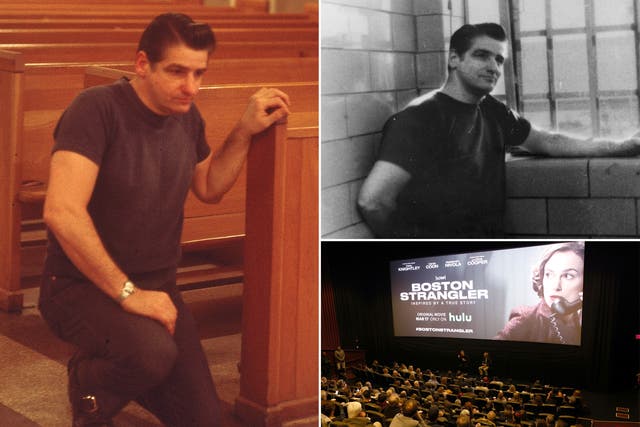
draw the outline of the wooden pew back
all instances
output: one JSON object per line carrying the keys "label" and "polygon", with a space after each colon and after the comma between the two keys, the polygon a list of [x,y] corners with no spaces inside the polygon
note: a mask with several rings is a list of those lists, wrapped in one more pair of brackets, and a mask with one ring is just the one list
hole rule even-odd
{"label": "wooden pew back", "polygon": [[[110,4],[109,8],[91,9],[86,7],[56,8],[56,4],[51,4],[44,8],[40,5],[31,8],[21,7],[8,7],[3,4],[2,16],[6,18],[14,17],[19,18],[44,19],[88,19],[123,18],[149,20],[161,13],[175,11],[175,7],[161,9],[156,7],[136,10],[131,10],[127,7],[119,9]],[[310,15],[302,13],[284,13],[272,14],[259,12],[249,13],[244,13],[234,10],[228,12],[211,10],[215,8],[201,7],[190,9],[179,6],[179,10],[197,21],[203,21],[215,19],[236,19],[240,17],[244,19],[266,20],[291,19],[308,20]]]}
{"label": "wooden pew back", "polygon": [[[150,19],[134,19],[126,17],[116,18],[98,18],[89,20],[81,18],[64,18],[46,19],[17,17],[11,18],[0,17],[0,28],[11,29],[99,29],[107,30],[118,29],[138,29],[142,31],[148,24]],[[318,23],[311,20],[282,18],[265,20],[249,19],[243,19],[239,16],[235,18],[209,18],[201,22],[208,23],[216,31],[223,28],[245,28],[249,26],[253,28],[318,28]]]}
{"label": "wooden pew back", "polygon": [[[81,41],[85,43],[137,43],[144,29],[145,28],[115,28],[107,31],[103,28],[59,29],[37,28],[15,29],[0,28],[0,44],[15,44],[22,43],[26,44],[47,43],[73,43]],[[297,40],[298,41],[317,41],[318,37],[317,28],[280,28],[273,26],[269,28],[251,28],[251,21],[246,21],[246,26],[242,28],[219,28],[214,31],[218,43],[231,42],[249,42],[253,41],[268,42]]]}
{"label": "wooden pew back", "polygon": [[[7,50],[20,52],[24,54],[25,63],[72,62],[91,62],[95,63],[108,62],[119,62],[130,60],[132,53],[136,51],[137,43],[35,43],[31,44],[13,43],[0,43],[0,50]],[[216,48],[215,57],[219,59],[228,58],[305,57],[318,57],[318,45],[317,41],[247,42],[228,42],[220,43]]]}

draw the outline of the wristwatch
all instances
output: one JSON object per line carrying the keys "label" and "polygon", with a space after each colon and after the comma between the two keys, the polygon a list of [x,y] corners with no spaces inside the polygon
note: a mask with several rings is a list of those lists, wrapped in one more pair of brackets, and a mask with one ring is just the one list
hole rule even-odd
{"label": "wristwatch", "polygon": [[124,284],[120,293],[117,298],[118,302],[121,303],[127,298],[134,293],[135,293],[136,289],[135,285],[130,280],[126,280]]}

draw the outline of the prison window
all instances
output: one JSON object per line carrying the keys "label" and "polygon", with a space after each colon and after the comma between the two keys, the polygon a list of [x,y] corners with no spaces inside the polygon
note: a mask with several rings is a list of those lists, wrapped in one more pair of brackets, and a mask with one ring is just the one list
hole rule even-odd
{"label": "prison window", "polygon": [[465,22],[474,23],[499,20],[509,33],[511,41],[511,58],[505,65],[504,88],[496,88],[493,94],[519,111],[532,122],[543,128],[585,136],[624,137],[636,132],[640,124],[639,86],[640,82],[640,6],[633,0],[511,0],[463,0]]}

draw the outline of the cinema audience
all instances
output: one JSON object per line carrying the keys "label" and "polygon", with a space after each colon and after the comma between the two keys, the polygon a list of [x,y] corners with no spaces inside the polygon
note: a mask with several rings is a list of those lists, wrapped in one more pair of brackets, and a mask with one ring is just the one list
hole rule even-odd
{"label": "cinema audience", "polygon": [[[384,421],[384,427],[449,427],[454,425],[462,427],[494,427],[507,423],[515,426],[548,427],[569,427],[558,422],[556,413],[534,420],[530,412],[525,414],[524,402],[529,402],[540,406],[544,403],[560,402],[561,390],[538,382],[528,388],[516,387],[511,380],[503,381],[495,377],[491,380],[472,376],[454,376],[450,373],[440,374],[436,371],[425,370],[423,375],[429,381],[409,380],[407,376],[416,376],[420,368],[396,364],[397,369],[406,370],[404,377],[397,371],[400,378],[389,378],[382,374],[390,368],[378,363],[372,368],[355,373],[361,376],[342,379],[321,379],[321,422],[323,427],[332,421],[341,421],[352,426],[368,426],[383,425],[372,421]],[[563,399],[563,403],[579,408],[583,405],[580,389]],[[366,411],[374,410],[368,417]],[[376,417],[375,412],[381,413]]]}

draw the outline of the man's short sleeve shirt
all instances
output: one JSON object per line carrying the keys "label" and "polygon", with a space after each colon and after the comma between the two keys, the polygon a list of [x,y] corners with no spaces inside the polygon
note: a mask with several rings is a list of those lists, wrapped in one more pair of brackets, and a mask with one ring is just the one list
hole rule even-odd
{"label": "man's short sleeve shirt", "polygon": [[409,173],[412,178],[398,196],[398,208],[393,219],[396,230],[394,237],[494,237],[502,233],[502,228],[505,194],[505,147],[518,145],[524,142],[530,131],[530,123],[488,94],[479,104],[469,104],[458,101],[440,92],[436,93],[418,106],[411,107],[391,117],[385,124],[379,159],[395,164]]}
{"label": "man's short sleeve shirt", "polygon": [[[123,79],[113,84],[91,88],[81,93],[63,113],[54,132],[55,143],[52,151],[64,150],[76,152],[88,158],[100,167],[88,209],[98,233],[111,257],[128,274],[152,271],[176,266],[179,256],[184,204],[190,185],[195,165],[207,157],[210,150],[205,138],[204,123],[195,105],[185,114],[162,116],[155,114],[143,104],[127,80]],[[55,237],[50,233],[47,268],[59,274],[79,274],[65,255]]]}

